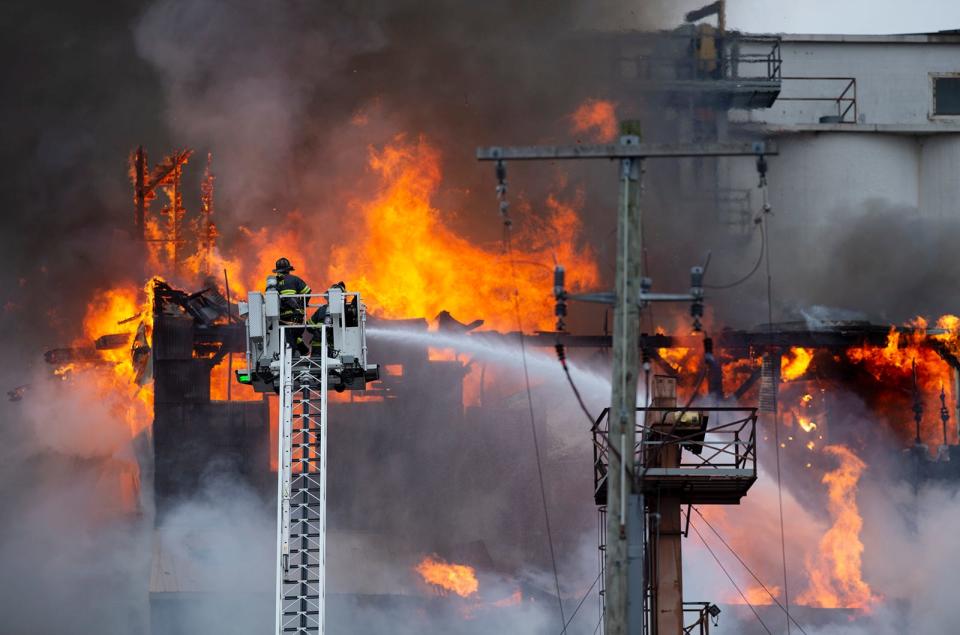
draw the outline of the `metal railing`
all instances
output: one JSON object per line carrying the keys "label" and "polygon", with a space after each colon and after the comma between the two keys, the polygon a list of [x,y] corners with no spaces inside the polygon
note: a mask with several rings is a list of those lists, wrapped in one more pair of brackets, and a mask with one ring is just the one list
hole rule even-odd
{"label": "metal railing", "polygon": [[[339,331],[341,337],[347,328],[354,327],[359,328],[361,342],[366,342],[366,308],[359,292],[344,292],[345,322],[338,324],[330,324],[326,322],[329,292],[315,294],[294,294],[280,295],[280,303],[281,315],[279,323],[286,327],[302,327],[316,339],[320,339],[318,333],[323,325],[327,327],[328,333],[327,338],[329,343],[335,342],[333,331]],[[296,313],[284,315],[285,301],[297,301]],[[366,362],[366,350],[364,344],[363,359]]]}
{"label": "metal railing", "polygon": [[[745,36],[733,33],[702,35],[691,32],[675,32],[670,34],[659,33],[649,39],[646,46],[639,52],[621,57],[622,61],[636,66],[638,79],[661,80],[759,80],[779,83],[782,75],[781,39],[775,36]],[[712,38],[717,55],[701,55],[698,48]],[[742,51],[745,46],[757,51]]]}
{"label": "metal railing", "polygon": [[[834,103],[836,107],[836,115],[828,115],[837,121],[823,121],[823,116],[820,123],[857,123],[859,115],[857,97],[857,83],[855,77],[813,77],[789,76],[781,78],[786,82],[795,81],[844,83],[836,87],[841,90],[838,96],[807,96],[789,97],[779,96],[777,101],[818,102]],[[847,117],[852,114],[852,118]]]}
{"label": "metal railing", "polygon": [[[773,81],[778,81],[782,79],[781,39],[777,37],[768,37],[756,36],[750,37],[736,36],[731,39],[729,51],[724,56],[731,64],[729,78],[762,78]],[[770,44],[770,50],[764,53],[741,53],[739,49],[740,45],[745,43],[750,44]],[[740,75],[739,64],[765,66],[767,71],[763,74],[754,74]]]}
{"label": "metal railing", "polygon": [[683,602],[683,609],[685,620],[689,617],[695,620],[687,626],[683,626],[683,635],[709,635],[712,616],[715,620],[719,613],[719,608],[708,602]]}
{"label": "metal railing", "polygon": [[[637,413],[659,413],[658,421],[649,426],[638,419],[636,426],[637,440],[634,447],[635,465],[642,466],[654,459],[668,446],[679,445],[678,462],[674,467],[689,470],[701,470],[706,477],[713,470],[747,470],[752,477],[756,477],[756,433],[757,409],[740,407],[694,407],[689,408],[677,407],[637,407]],[[610,449],[608,441],[609,408],[605,408],[592,425],[595,495],[597,499],[606,483]],[[694,415],[699,427],[692,431],[688,422],[682,420],[685,415]]]}
{"label": "metal railing", "polygon": [[[297,301],[297,313],[303,312],[301,316],[289,316],[282,319],[284,326],[322,326],[321,322],[312,322],[311,317],[328,306],[326,302],[330,292],[302,294],[292,294],[280,295],[281,310],[283,310],[285,301]],[[358,312],[363,303],[359,292],[343,292],[345,307],[353,304],[355,298]],[[293,317],[299,317],[299,319],[290,319]]]}

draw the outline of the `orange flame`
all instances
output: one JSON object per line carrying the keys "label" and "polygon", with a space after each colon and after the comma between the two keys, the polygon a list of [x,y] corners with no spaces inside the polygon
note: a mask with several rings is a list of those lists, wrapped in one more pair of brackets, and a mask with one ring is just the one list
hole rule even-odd
{"label": "orange flame", "polygon": [[754,606],[771,605],[773,601],[770,596],[779,597],[782,589],[778,586],[767,587],[765,590],[761,585],[749,587],[744,591],[742,598],[738,593],[729,598],[729,602],[733,604],[744,605],[744,597],[747,603]]}
{"label": "orange flame", "polygon": [[111,289],[98,292],[88,306],[86,315],[83,321],[83,336],[74,343],[78,346],[90,346],[90,342],[105,334],[124,333],[129,335],[127,345],[112,349],[100,351],[100,358],[111,364],[91,370],[95,372],[99,398],[108,400],[114,413],[129,429],[132,437],[147,429],[152,421],[153,393],[151,386],[140,386],[136,380],[138,372],[133,363],[131,348],[138,327],[142,321],[148,333],[152,325],[152,315],[149,303],[137,288],[131,286]]}
{"label": "orange flame", "polygon": [[860,534],[863,524],[856,501],[857,486],[866,464],[849,449],[841,445],[831,445],[823,448],[823,452],[834,457],[841,462],[836,469],[824,475],[821,481],[828,486],[828,510],[834,523],[820,541],[819,553],[807,559],[809,578],[809,588],[796,599],[799,604],[825,608],[860,608],[867,611],[877,599],[866,582],[861,577],[861,558],[863,550]]}
{"label": "orange flame", "polygon": [[453,564],[434,556],[427,556],[414,568],[426,583],[436,586],[446,592],[452,592],[462,597],[469,597],[478,591],[479,585],[474,568],[467,565]]}
{"label": "orange flame", "polygon": [[586,135],[591,141],[608,143],[613,141],[617,135],[618,124],[615,112],[616,104],[610,101],[597,99],[586,99],[570,116],[573,133]]}
{"label": "orange flame", "polygon": [[805,374],[813,358],[813,354],[810,349],[799,347],[790,347],[789,356],[785,355],[781,357],[781,377],[782,381],[790,381],[798,378]]}
{"label": "orange flame", "polygon": [[551,197],[547,202],[548,214],[541,227],[526,223],[527,230],[516,236],[511,262],[506,254],[478,246],[450,230],[442,222],[440,213],[430,202],[441,180],[440,153],[423,139],[411,143],[400,137],[381,151],[371,150],[370,167],[383,180],[379,193],[369,202],[356,203],[362,216],[359,227],[344,228],[359,240],[333,250],[330,278],[349,280],[351,287],[363,290],[372,314],[388,318],[433,317],[445,309],[462,322],[484,317],[487,326],[503,329],[517,329],[514,281],[518,287],[524,328],[548,329],[553,327],[552,303],[549,298],[554,257],[567,268],[570,289],[582,290],[597,284],[599,275],[590,250],[575,247],[581,224],[574,207]]}
{"label": "orange flame", "polygon": [[[940,318],[936,324],[946,332],[929,335],[927,331],[927,320],[918,317],[912,322],[913,332],[902,333],[892,326],[884,346],[867,345],[849,349],[846,353],[848,359],[855,364],[859,364],[878,381],[890,385],[898,384],[905,389],[911,389],[915,367],[918,390],[926,416],[922,417],[921,432],[922,441],[932,446],[943,443],[943,433],[936,413],[940,410],[940,392],[943,388],[947,404],[955,403],[952,369],[934,348],[929,345],[931,341],[938,342],[951,353],[960,352],[957,327],[960,323],[957,317],[948,315]],[[896,391],[888,391],[888,394],[879,394],[878,399],[890,401],[900,398]]]}

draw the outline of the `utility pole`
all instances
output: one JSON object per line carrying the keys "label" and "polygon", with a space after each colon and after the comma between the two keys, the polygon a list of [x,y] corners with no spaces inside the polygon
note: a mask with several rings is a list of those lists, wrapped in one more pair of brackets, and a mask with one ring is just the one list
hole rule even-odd
{"label": "utility pole", "polygon": [[640,314],[642,307],[651,302],[690,302],[695,329],[699,329],[699,318],[702,314],[702,267],[691,269],[691,288],[689,294],[650,293],[650,281],[642,276],[640,195],[644,161],[649,158],[673,158],[774,155],[778,152],[771,143],[746,143],[656,144],[640,143],[639,126],[636,122],[623,122],[620,143],[600,145],[501,147],[478,148],[477,160],[497,162],[499,175],[508,160],[619,159],[620,193],[618,215],[617,270],[614,291],[568,296],[562,287],[563,273],[559,268],[554,290],[558,305],[558,316],[565,315],[566,299],[611,304],[615,307],[613,342],[613,368],[608,430],[605,441],[605,481],[599,493],[606,506],[604,566],[604,635],[646,635],[645,624],[650,623],[652,635],[681,635],[681,631],[670,632],[661,626],[658,615],[647,619],[645,565],[647,538],[645,519],[647,510],[637,475],[644,466],[634,465],[637,452],[636,427]]}
{"label": "utility pole", "polygon": [[[640,297],[642,275],[640,190],[644,159],[637,157],[620,158],[620,188],[618,218],[617,267],[615,279],[616,294],[613,329],[613,366],[611,386],[611,404],[608,443],[611,448],[607,481],[607,513],[605,567],[606,611],[603,617],[606,635],[628,635],[630,602],[629,579],[628,513],[633,490],[638,372]],[[621,145],[637,145],[641,139],[625,124],[620,141]],[[642,602],[642,595],[633,599]]]}

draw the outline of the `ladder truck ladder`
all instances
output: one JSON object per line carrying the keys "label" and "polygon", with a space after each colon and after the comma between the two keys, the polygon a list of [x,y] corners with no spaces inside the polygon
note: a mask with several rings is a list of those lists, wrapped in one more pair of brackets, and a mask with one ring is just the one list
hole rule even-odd
{"label": "ladder truck ladder", "polygon": [[[321,294],[284,295],[284,301],[302,303],[301,319],[292,324],[289,316],[281,320],[281,304],[275,276],[268,276],[266,292],[249,291],[247,302],[238,302],[238,314],[244,319],[247,344],[246,367],[236,371],[237,380],[261,393],[279,395],[275,634],[323,635],[324,631],[328,390],[365,390],[368,383],[379,379],[379,365],[368,363],[365,330],[366,310],[359,293],[348,291],[341,281]],[[302,336],[308,341],[294,350],[290,341],[303,342]]]}
{"label": "ladder truck ladder", "polygon": [[[290,344],[283,344],[280,355],[279,394],[279,445],[277,527],[276,634],[293,633],[305,635],[319,635],[324,634],[326,507],[328,357],[293,356]],[[321,336],[321,351],[327,351],[326,329],[317,329]],[[281,327],[281,342],[286,342],[286,327]]]}

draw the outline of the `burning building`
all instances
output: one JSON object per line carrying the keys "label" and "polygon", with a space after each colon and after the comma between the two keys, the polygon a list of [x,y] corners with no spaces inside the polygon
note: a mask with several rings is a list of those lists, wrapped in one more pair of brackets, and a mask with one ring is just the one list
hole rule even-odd
{"label": "burning building", "polygon": [[[137,529],[135,584],[141,628],[155,634],[270,630],[278,436],[276,401],[234,381],[246,351],[238,302],[261,287],[276,258],[288,256],[316,290],[343,278],[370,301],[370,352],[384,372],[365,392],[330,396],[329,621],[359,632],[505,629],[541,632],[593,632],[606,589],[596,570],[595,503],[607,504],[605,464],[593,452],[608,442],[597,418],[609,404],[613,314],[606,306],[571,306],[567,331],[557,332],[551,270],[563,264],[570,295],[613,289],[616,248],[608,174],[554,164],[542,174],[509,161],[509,226],[497,212],[492,171],[474,164],[471,147],[500,141],[616,144],[620,120],[639,118],[643,141],[709,145],[762,138],[777,145],[765,171],[769,197],[758,191],[755,161],[693,157],[647,165],[643,254],[653,291],[688,285],[685,267],[706,262],[704,334],[682,312],[644,308],[637,353],[644,380],[675,382],[677,403],[695,408],[760,408],[754,433],[741,438],[755,461],[734,488],[713,491],[714,502],[741,502],[727,509],[679,507],[677,536],[658,545],[684,544],[683,591],[707,602],[695,609],[701,626],[722,606],[720,630],[784,623],[782,605],[801,626],[869,625],[894,611],[902,632],[937,632],[921,614],[922,580],[906,588],[876,555],[935,534],[920,520],[893,536],[900,510],[915,507],[945,522],[925,496],[949,511],[959,467],[957,325],[948,291],[956,270],[949,248],[957,137],[953,59],[960,42],[953,33],[900,36],[779,36],[736,33],[708,12],[664,33],[569,30],[570,13],[508,8],[496,23],[410,13],[329,18],[351,41],[319,39],[296,7],[237,16],[157,5],[138,20],[137,47],[160,71],[174,135],[216,155],[181,149],[155,163],[141,146],[131,153],[132,197],[118,194],[129,230],[101,249],[104,263],[133,263],[89,296],[85,321],[46,348],[52,378],[10,381],[10,405],[45,421],[51,394],[96,419],[80,435],[40,433],[60,453],[110,432],[113,444],[82,459],[115,517]],[[684,461],[711,442],[704,419],[679,416],[689,435]],[[732,578],[721,577],[703,543],[715,547]],[[413,76],[414,67],[449,76],[449,85]],[[554,347],[563,345],[575,398]],[[484,33],[480,39],[460,32],[468,22]],[[330,64],[316,64],[317,40]]]}

